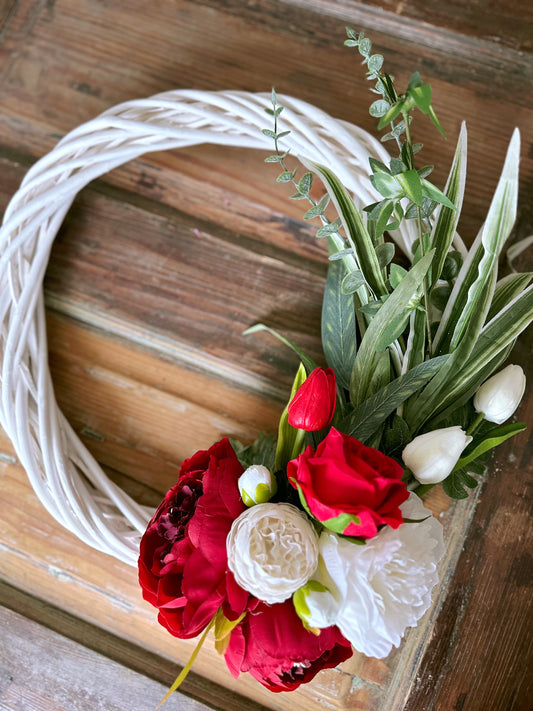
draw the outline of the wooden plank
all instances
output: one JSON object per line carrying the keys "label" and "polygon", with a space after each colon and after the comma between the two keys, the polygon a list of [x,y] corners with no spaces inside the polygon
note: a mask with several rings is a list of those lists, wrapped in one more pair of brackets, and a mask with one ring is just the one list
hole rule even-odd
{"label": "wooden plank", "polygon": [[[20,711],[139,711],[155,707],[163,697],[167,690],[163,684],[157,683],[138,673],[134,672],[107,658],[8,609],[0,607],[0,710],[5,711],[16,709]],[[183,711],[206,711],[209,707],[178,692],[167,701],[166,708]]]}
{"label": "wooden plank", "polygon": [[[181,2],[177,12],[172,4],[159,4],[157,13],[148,12],[144,0],[128,4],[128,20],[125,24],[118,8],[109,5],[104,12],[92,2],[63,1],[40,15],[29,32],[11,25],[6,29],[4,73],[4,98],[0,129],[0,143],[37,156],[49,149],[61,134],[104,109],[123,100],[181,86],[208,89],[231,87],[263,92],[275,84],[277,89],[315,103],[329,112],[375,132],[375,121],[366,114],[371,95],[357,59],[342,47],[344,23],[367,19],[378,50],[386,55],[388,69],[404,82],[415,68],[421,68],[425,79],[433,83],[435,104],[450,138],[445,143],[429,124],[417,120],[416,137],[431,147],[431,161],[436,164],[435,181],[443,183],[450,162],[462,117],[467,120],[470,134],[469,184],[477,187],[467,192],[462,233],[472,240],[486,214],[513,125],[522,127],[524,142],[522,173],[524,184],[522,201],[526,203],[527,184],[533,173],[533,160],[530,155],[532,117],[531,94],[523,88],[531,86],[532,70],[528,57],[499,45],[455,34],[387,12],[371,13],[358,3],[278,3],[265,0],[251,4],[243,2]],[[240,163],[216,165],[220,152],[213,154],[214,183],[223,183],[223,176],[257,185],[270,184],[272,172],[267,173],[256,156]],[[183,160],[194,164],[196,153],[192,149]],[[149,186],[154,174],[153,168],[143,189],[155,193]],[[191,201],[191,209],[199,209],[198,197]],[[178,162],[172,166],[179,173],[182,169]],[[190,204],[185,193],[181,204]],[[220,214],[227,212],[219,201]],[[165,182],[159,174],[158,186]]]}
{"label": "wooden plank", "polygon": [[[533,542],[533,527],[531,521],[531,488],[533,484],[533,441],[530,432],[524,432],[500,447],[490,464],[487,481],[464,546],[449,593],[435,628],[433,638],[413,684],[406,711],[492,709],[511,711],[529,711],[533,692],[533,565],[531,554]],[[533,379],[532,336],[531,331],[519,342],[511,361],[521,363],[528,375],[528,390],[517,417],[531,426],[533,419],[533,401],[531,384]]]}

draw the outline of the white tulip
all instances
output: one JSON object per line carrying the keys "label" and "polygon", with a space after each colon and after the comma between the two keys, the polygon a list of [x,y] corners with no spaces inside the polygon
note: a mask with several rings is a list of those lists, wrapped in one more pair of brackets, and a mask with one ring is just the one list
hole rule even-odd
{"label": "white tulip", "polygon": [[510,365],[491,377],[479,387],[474,397],[474,406],[476,411],[483,414],[486,420],[500,425],[512,416],[521,400],[525,390],[526,378],[522,368],[517,365]]}
{"label": "white tulip", "polygon": [[252,465],[245,470],[238,480],[238,486],[241,497],[245,505],[249,507],[269,501],[276,492],[277,488],[276,478],[268,468],[262,465]]}
{"label": "white tulip", "polygon": [[274,504],[264,503],[255,505],[242,513],[233,523],[226,541],[229,568],[240,586],[259,599],[269,604],[283,602],[308,581],[316,569],[318,560],[318,537],[308,517],[293,505],[285,503]]}
{"label": "white tulip", "polygon": [[472,441],[472,437],[467,435],[459,425],[436,430],[415,437],[405,448],[402,453],[402,458],[405,464],[412,472],[417,480],[422,484],[435,484],[442,481],[451,473],[465,448]]}

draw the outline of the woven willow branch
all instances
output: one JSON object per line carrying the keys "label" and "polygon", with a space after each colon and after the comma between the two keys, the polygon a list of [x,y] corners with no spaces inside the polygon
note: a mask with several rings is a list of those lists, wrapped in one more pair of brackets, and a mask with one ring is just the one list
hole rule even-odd
{"label": "woven willow branch", "polygon": [[[48,365],[44,304],[42,284],[54,238],[77,192],[93,179],[145,153],[207,143],[272,150],[272,141],[260,132],[270,122],[263,110],[270,106],[270,95],[229,92],[176,91],[118,105],[68,134],[58,145],[31,168],[6,210],[0,234],[0,335],[1,383],[0,424],[7,433],[39,499],[55,519],[89,545],[136,566],[139,539],[152,514],[110,481],[79,439],[57,406]],[[294,156],[326,164],[355,196],[359,205],[378,200],[368,179],[368,154],[389,162],[383,146],[360,128],[332,118],[311,105],[286,96],[279,99],[284,108],[281,129],[292,131],[283,141]],[[406,251],[414,236],[405,224],[397,236],[400,246]]]}

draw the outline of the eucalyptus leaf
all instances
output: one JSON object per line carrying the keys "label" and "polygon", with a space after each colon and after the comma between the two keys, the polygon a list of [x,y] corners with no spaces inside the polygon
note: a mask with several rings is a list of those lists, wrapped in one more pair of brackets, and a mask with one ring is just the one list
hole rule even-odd
{"label": "eucalyptus leaf", "polygon": [[383,244],[377,245],[375,249],[379,264],[381,268],[385,268],[392,260],[394,258],[395,250],[395,245],[389,242],[384,242]]}

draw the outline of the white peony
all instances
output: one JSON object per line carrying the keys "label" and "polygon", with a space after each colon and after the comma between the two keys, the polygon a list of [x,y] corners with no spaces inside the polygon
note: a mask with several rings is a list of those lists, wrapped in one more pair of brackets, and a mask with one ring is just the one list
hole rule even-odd
{"label": "white peony", "polygon": [[[405,519],[427,519],[419,523],[404,523],[396,530],[386,527],[364,545],[358,545],[329,531],[323,531],[319,541],[319,567],[313,578],[317,579],[331,591],[337,603],[335,623],[354,648],[368,656],[383,658],[389,654],[393,645],[399,645],[407,627],[415,626],[431,604],[432,589],[438,582],[437,564],[444,553],[442,526],[423,505],[415,494],[411,494],[408,500],[400,506]],[[313,617],[311,606],[311,615],[305,620],[310,627],[320,627],[324,616]],[[328,608],[327,620],[331,622],[331,612]]]}
{"label": "white peony", "polygon": [[317,567],[318,555],[318,536],[306,515],[294,506],[284,503],[273,504],[264,503],[255,505],[242,513],[233,523],[226,542],[228,557],[228,566],[240,586],[261,600],[270,604],[282,602],[290,597],[295,591],[306,583]]}

